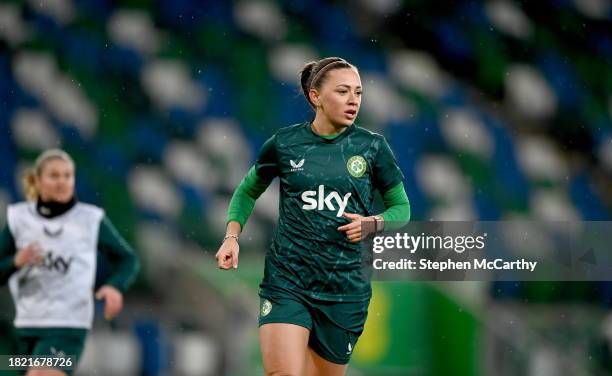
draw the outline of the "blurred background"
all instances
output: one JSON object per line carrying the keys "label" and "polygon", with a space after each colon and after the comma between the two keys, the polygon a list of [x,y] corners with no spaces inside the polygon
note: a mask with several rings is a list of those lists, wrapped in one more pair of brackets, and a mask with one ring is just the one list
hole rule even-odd
{"label": "blurred background", "polygon": [[[5,225],[6,205],[21,200],[20,176],[43,149],[62,146],[77,162],[78,199],[102,206],[123,235],[135,246],[143,262],[142,274],[127,296],[125,312],[111,324],[98,318],[87,344],[79,375],[262,375],[257,338],[258,284],[263,272],[263,259],[278,212],[278,186],[273,184],[259,200],[241,241],[241,264],[237,272],[218,272],[213,257],[224,232],[225,213],[231,194],[248,169],[262,143],[281,127],[311,119],[313,115],[300,93],[296,75],[305,62],[327,56],[341,56],[359,67],[365,91],[358,124],[387,136],[404,173],[414,220],[508,220],[512,219],[609,221],[612,216],[612,4],[606,0],[473,1],[377,0],[333,1],[59,0],[0,1],[0,225]],[[355,350],[348,375],[602,375],[612,373],[612,287],[607,283],[416,283],[376,282],[366,329]],[[12,304],[6,287],[0,289],[0,354],[12,354]],[[108,271],[108,263],[100,259],[100,280]]]}

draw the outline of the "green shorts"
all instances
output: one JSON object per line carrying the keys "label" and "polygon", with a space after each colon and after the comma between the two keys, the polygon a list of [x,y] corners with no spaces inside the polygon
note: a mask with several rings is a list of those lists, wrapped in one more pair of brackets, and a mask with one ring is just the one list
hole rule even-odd
{"label": "green shorts", "polygon": [[267,288],[259,290],[260,299],[259,326],[270,323],[287,323],[301,326],[310,330],[309,345],[319,356],[333,363],[340,364],[348,364],[356,343],[363,330],[367,316],[369,300],[360,302],[341,302],[317,300],[298,292],[282,289],[273,289]]}
{"label": "green shorts", "polygon": [[73,375],[83,351],[88,330],[84,329],[66,328],[16,328],[16,333],[18,348],[18,354],[23,355],[56,357],[60,357],[69,355],[75,357],[72,369],[63,371],[69,375]]}

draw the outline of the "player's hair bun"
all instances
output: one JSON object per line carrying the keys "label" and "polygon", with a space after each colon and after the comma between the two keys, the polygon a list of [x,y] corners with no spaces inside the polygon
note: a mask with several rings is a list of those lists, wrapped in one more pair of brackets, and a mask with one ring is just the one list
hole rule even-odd
{"label": "player's hair bun", "polygon": [[304,65],[299,74],[300,82],[303,93],[306,99],[312,107],[313,105],[310,100],[309,96],[310,82],[312,75],[313,69],[318,62],[312,61]]}

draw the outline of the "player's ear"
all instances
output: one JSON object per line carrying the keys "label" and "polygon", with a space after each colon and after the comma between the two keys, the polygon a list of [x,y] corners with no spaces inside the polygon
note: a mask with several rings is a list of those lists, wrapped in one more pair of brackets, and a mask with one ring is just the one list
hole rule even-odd
{"label": "player's ear", "polygon": [[319,94],[317,90],[315,89],[310,89],[309,92],[309,98],[311,102],[316,107],[318,107],[320,105]]}

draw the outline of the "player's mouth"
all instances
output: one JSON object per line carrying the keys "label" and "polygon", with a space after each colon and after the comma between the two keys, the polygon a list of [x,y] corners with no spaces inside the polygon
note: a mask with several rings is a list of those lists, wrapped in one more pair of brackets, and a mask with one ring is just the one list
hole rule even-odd
{"label": "player's mouth", "polygon": [[357,111],[355,110],[348,110],[344,112],[344,113],[346,117],[352,119],[356,117]]}

